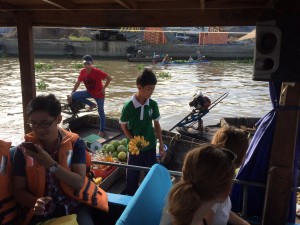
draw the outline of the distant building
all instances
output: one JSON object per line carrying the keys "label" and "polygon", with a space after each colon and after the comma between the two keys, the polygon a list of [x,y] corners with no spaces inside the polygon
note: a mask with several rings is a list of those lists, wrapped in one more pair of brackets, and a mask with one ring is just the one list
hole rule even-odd
{"label": "distant building", "polygon": [[199,45],[216,44],[227,44],[228,36],[228,34],[226,33],[219,33],[221,34],[215,33],[200,33],[199,36]]}
{"label": "distant building", "polygon": [[162,28],[156,27],[147,27],[145,28],[144,37],[144,41],[148,43],[155,44],[166,44],[167,42],[167,40],[164,33]]}

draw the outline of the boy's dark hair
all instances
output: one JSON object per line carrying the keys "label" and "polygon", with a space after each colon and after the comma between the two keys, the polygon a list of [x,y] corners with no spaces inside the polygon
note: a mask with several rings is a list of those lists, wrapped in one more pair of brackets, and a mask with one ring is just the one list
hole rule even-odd
{"label": "boy's dark hair", "polygon": [[28,105],[27,110],[27,114],[28,116],[37,111],[44,111],[48,112],[51,117],[56,117],[60,115],[61,113],[61,104],[59,100],[53,94],[49,94],[47,95],[40,95],[31,100]]}
{"label": "boy's dark hair", "polygon": [[146,67],[142,73],[142,74],[137,77],[136,81],[136,85],[141,85],[143,87],[147,85],[156,85],[157,83],[157,79],[154,73],[151,69],[147,69]]}

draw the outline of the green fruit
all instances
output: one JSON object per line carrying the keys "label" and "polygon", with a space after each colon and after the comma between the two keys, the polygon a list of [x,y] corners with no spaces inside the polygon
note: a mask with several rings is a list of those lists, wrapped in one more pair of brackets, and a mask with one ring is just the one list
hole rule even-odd
{"label": "green fruit", "polygon": [[117,152],[123,152],[121,151],[126,152],[127,150],[127,148],[123,145],[119,145],[117,149]]}
{"label": "green fruit", "polygon": [[123,138],[120,142],[121,145],[127,146],[127,139],[125,138]]}
{"label": "green fruit", "polygon": [[118,159],[123,160],[127,159],[126,158],[126,153],[124,152],[119,152],[118,155]]}
{"label": "green fruit", "polygon": [[113,159],[114,158],[118,156],[118,152],[116,151],[115,150],[112,154]]}
{"label": "green fruit", "polygon": [[120,144],[120,142],[116,140],[114,140],[110,143],[115,147],[116,150],[117,148]]}
{"label": "green fruit", "polygon": [[119,159],[117,157],[113,157],[113,161],[115,162],[119,162]]}
{"label": "green fruit", "polygon": [[114,145],[110,144],[109,143],[106,147],[106,151],[109,152],[113,152],[115,149]]}
{"label": "green fruit", "polygon": [[106,149],[106,148],[108,144],[104,144],[102,147],[102,149]]}

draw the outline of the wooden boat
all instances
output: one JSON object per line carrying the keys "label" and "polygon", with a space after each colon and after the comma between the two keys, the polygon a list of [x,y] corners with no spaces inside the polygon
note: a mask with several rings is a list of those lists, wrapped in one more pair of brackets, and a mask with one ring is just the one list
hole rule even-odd
{"label": "wooden boat", "polygon": [[212,125],[204,127],[203,125],[203,121],[199,120],[196,126],[194,124],[196,123],[190,123],[192,124],[182,126],[178,126],[176,129],[180,134],[191,137],[203,140],[204,141],[210,142],[214,134],[219,128],[227,125],[232,126],[234,126],[243,130],[248,133],[249,138],[252,138],[256,130],[256,124],[259,120],[261,118],[245,117],[225,117],[220,119],[220,123],[216,125]]}
{"label": "wooden boat", "polygon": [[[219,124],[205,127],[201,127],[201,132],[197,129],[191,127],[187,129],[183,128],[180,134],[165,130],[162,130],[162,135],[164,143],[167,147],[168,150],[163,163],[168,169],[172,170],[181,171],[183,159],[186,152],[199,144],[210,142],[215,132],[221,127],[227,125],[235,126],[245,130],[252,137],[256,129],[255,124],[260,118],[236,118],[238,117],[231,118],[227,118],[222,118]],[[88,146],[95,146],[95,143],[101,143],[102,145],[113,140],[120,140],[125,137],[119,124],[119,120],[115,118],[106,118],[106,137],[103,138],[97,135],[99,128],[99,119],[98,115],[92,114],[87,114],[80,117],[71,118],[64,121],[64,128],[79,134],[79,136],[86,140]]]}
{"label": "wooden boat", "polygon": [[[103,138],[97,135],[99,128],[99,116],[94,114],[88,114],[78,117],[72,117],[68,119],[64,120],[63,128],[79,134],[80,137],[86,140],[87,145],[91,151],[95,151],[94,147],[102,148],[100,146],[113,140],[120,140],[125,137],[121,129],[118,119],[112,118],[106,118],[106,137]],[[193,147],[206,142],[195,138],[194,138],[175,133],[169,131],[163,130],[162,135],[164,143],[167,147],[168,150],[165,157],[163,162],[164,166],[171,170],[181,171],[183,159],[186,152],[190,151]],[[101,187],[105,190],[114,193],[120,193],[125,189],[126,183],[124,176],[126,170],[119,168],[117,170],[113,171],[111,175],[106,178],[101,184]]]}
{"label": "wooden boat", "polygon": [[243,117],[225,117],[220,120],[220,126],[222,127],[226,125],[229,125],[237,127],[244,130],[250,134],[252,136],[253,136],[256,130],[256,124],[259,120],[261,118]]}
{"label": "wooden boat", "polygon": [[[118,119],[112,118],[106,118],[106,137],[104,138],[95,135],[99,129],[99,117],[95,114],[88,114],[78,117],[74,117],[64,120],[64,128],[79,134],[84,139],[90,147],[96,142],[103,144],[107,143],[113,140],[120,140],[125,137],[120,127]],[[164,130],[162,132],[164,144],[169,148],[162,164],[169,170],[181,171],[184,157],[186,153],[197,145],[205,143],[206,141],[180,134]],[[121,195],[125,189],[126,185],[125,173],[126,174],[125,166],[127,166],[125,162],[115,169],[104,179],[100,185],[100,187],[106,191],[111,195],[117,194],[117,198],[123,198],[125,195]],[[258,118],[221,118],[220,124],[206,128],[205,132],[212,136],[217,129],[227,124],[236,126],[247,130],[256,131],[252,128],[258,120]],[[106,225],[114,224],[118,219],[126,207],[126,205],[120,205],[110,201],[110,212],[103,217]]]}
{"label": "wooden boat", "polygon": [[[76,133],[81,137],[86,140],[88,146],[95,146],[94,141],[103,144],[108,143],[113,140],[120,140],[125,137],[121,129],[118,119],[112,118],[106,118],[106,137],[103,138],[97,135],[99,128],[99,119],[98,115],[92,114],[88,114],[86,115],[65,120],[64,123],[64,128]],[[190,137],[172,132],[166,130],[162,130],[162,135],[164,143],[167,147],[168,151],[164,159],[164,164],[168,169],[173,170],[181,171],[182,164],[183,158],[185,153],[194,147],[199,144],[205,143],[205,141],[196,138]],[[92,152],[95,149],[91,149]]]}
{"label": "wooden boat", "polygon": [[128,61],[131,62],[148,62],[157,63],[162,61],[163,57],[155,57],[157,58],[149,57],[127,57]]}

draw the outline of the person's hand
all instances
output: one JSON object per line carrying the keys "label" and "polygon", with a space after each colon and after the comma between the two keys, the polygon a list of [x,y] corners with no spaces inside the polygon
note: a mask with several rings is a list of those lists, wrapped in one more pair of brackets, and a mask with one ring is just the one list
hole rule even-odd
{"label": "person's hand", "polygon": [[162,144],[160,144],[159,147],[159,152],[161,157],[163,157],[163,156],[165,153],[164,145]]}
{"label": "person's hand", "polygon": [[31,157],[35,160],[40,164],[46,168],[50,168],[55,162],[49,154],[49,153],[44,150],[41,146],[35,144],[35,145],[37,152],[32,151],[28,149],[24,148],[25,150],[25,154]]}
{"label": "person's hand", "polygon": [[67,101],[70,105],[72,102],[72,95],[67,95]]}
{"label": "person's hand", "polygon": [[105,88],[103,87],[100,92],[103,94],[105,94]]}
{"label": "person's hand", "polygon": [[44,197],[38,198],[34,206],[34,211],[35,215],[44,215],[46,211],[46,206],[51,200],[52,202],[52,198],[48,196],[46,197]]}

